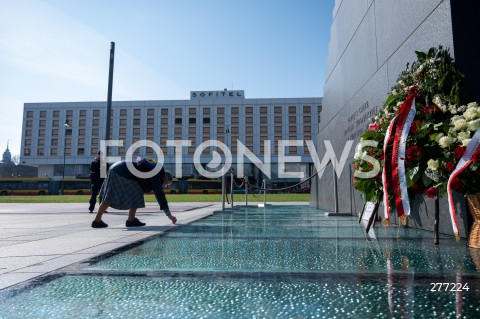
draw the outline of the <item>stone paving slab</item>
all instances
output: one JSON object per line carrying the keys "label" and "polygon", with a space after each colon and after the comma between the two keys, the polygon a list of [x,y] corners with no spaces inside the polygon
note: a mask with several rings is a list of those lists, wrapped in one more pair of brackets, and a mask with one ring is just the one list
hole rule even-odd
{"label": "stone paving slab", "polygon": [[[160,233],[176,226],[160,211],[157,203],[146,203],[146,207],[138,210],[137,217],[148,224],[144,227],[134,228],[126,228],[127,211],[110,210],[102,218],[110,227],[103,229],[91,229],[91,223],[94,218],[95,214],[89,214],[85,203],[66,203],[12,204],[0,204],[0,290],[85,260]],[[197,219],[211,215],[213,211],[221,209],[221,205],[217,203],[171,203],[170,207],[173,213],[178,219],[177,225],[185,224]]]}

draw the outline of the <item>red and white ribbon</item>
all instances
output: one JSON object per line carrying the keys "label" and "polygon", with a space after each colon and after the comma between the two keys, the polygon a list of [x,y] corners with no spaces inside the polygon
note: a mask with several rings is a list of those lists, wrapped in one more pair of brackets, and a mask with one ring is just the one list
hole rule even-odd
{"label": "red and white ribbon", "polygon": [[405,170],[405,156],[406,142],[410,129],[411,123],[412,123],[416,113],[415,102],[415,96],[412,92],[407,98],[402,105],[399,111],[399,117],[396,129],[393,148],[392,161],[392,175],[396,209],[399,217],[410,215],[410,209]]}
{"label": "red and white ribbon", "polygon": [[388,187],[389,187],[387,171],[387,156],[388,142],[392,133],[394,125],[398,115],[396,115],[391,121],[387,129],[385,136],[383,148],[384,154],[384,158],[382,176],[383,189],[384,211],[384,215],[386,220],[389,220],[390,216],[390,211],[391,209],[389,203],[388,196]]}
{"label": "red and white ribbon", "polygon": [[473,154],[476,152],[480,145],[480,129],[478,129],[469,143],[463,155],[459,161],[455,169],[451,174],[448,181],[447,186],[447,193],[448,197],[449,209],[453,230],[456,238],[459,239],[458,228],[458,224],[456,216],[456,212],[451,186],[451,182],[463,171],[469,166],[472,161]]}

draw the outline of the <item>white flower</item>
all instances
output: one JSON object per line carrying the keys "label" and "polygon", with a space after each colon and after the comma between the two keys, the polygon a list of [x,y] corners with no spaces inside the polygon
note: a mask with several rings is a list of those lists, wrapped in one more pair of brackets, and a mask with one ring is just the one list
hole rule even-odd
{"label": "white flower", "polygon": [[466,147],[470,143],[471,139],[465,139],[462,141],[462,145]]}
{"label": "white flower", "polygon": [[438,133],[435,139],[437,143],[438,143],[441,138],[445,136],[443,133],[439,133],[439,135]]}
{"label": "white flower", "polygon": [[398,94],[396,90],[395,89],[391,91],[391,94],[395,96],[396,95]]}
{"label": "white flower", "polygon": [[467,128],[467,123],[465,119],[460,118],[454,121],[453,122],[455,130],[459,131]]}
{"label": "white flower", "polygon": [[475,119],[477,120],[470,121],[467,123],[467,127],[469,131],[477,131],[480,127],[480,119]]}
{"label": "white flower", "polygon": [[403,80],[399,80],[397,83],[402,86],[405,86],[405,82],[404,84]]}
{"label": "white flower", "polygon": [[430,159],[427,163],[429,169],[430,169],[434,171],[436,171],[438,169],[439,165],[439,161],[437,160]]}
{"label": "white flower", "polygon": [[456,105],[449,105],[448,108],[451,114],[455,114],[457,113],[457,109]]}
{"label": "white flower", "polygon": [[470,165],[471,172],[472,171],[476,171],[478,167],[474,165]]}
{"label": "white flower", "polygon": [[465,105],[461,105],[458,109],[457,111],[460,112],[464,112],[467,108],[467,106]]}
{"label": "white flower", "polygon": [[479,105],[475,102],[472,102],[467,104],[467,108],[473,108],[478,106]]}
{"label": "white flower", "polygon": [[457,137],[458,141],[463,142],[463,140],[471,138],[470,137],[470,132],[468,131],[462,131],[458,133]]}
{"label": "white flower", "polygon": [[476,107],[471,107],[473,108],[469,108],[463,113],[463,117],[467,120],[472,120],[478,117],[478,112]]}
{"label": "white flower", "polygon": [[449,136],[444,136],[440,138],[438,142],[440,147],[445,148],[450,146],[455,140],[455,139]]}

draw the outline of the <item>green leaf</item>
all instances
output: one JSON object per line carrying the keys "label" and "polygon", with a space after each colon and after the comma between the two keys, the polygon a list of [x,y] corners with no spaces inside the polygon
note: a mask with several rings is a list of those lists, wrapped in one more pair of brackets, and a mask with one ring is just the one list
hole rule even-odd
{"label": "green leaf", "polygon": [[410,168],[406,171],[406,175],[407,187],[410,187],[417,182],[417,181],[420,177],[419,166],[415,166],[415,167]]}
{"label": "green leaf", "polygon": [[433,182],[433,180],[431,180],[424,172],[420,175],[422,175],[422,181],[425,187],[429,187]]}

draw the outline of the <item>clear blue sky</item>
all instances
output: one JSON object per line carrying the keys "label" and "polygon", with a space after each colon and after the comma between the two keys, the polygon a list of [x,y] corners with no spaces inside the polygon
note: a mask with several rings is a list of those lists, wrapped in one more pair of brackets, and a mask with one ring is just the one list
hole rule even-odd
{"label": "clear blue sky", "polygon": [[245,90],[246,98],[293,97],[322,97],[334,0],[97,0],[0,0],[0,156],[4,151],[9,139],[12,154],[20,154],[23,102],[36,102],[106,101],[107,94],[110,41],[116,43],[113,91],[113,100],[146,100],[189,99],[189,91],[230,89]]}

